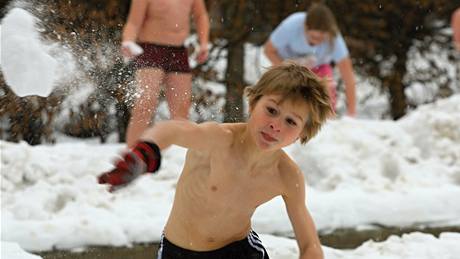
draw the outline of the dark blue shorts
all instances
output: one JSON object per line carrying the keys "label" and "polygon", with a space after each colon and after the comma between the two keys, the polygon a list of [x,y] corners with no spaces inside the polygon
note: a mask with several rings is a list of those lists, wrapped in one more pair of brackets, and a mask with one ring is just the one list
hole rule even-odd
{"label": "dark blue shorts", "polygon": [[215,250],[199,252],[200,251],[194,251],[182,248],[173,244],[169,241],[163,235],[160,244],[158,252],[158,259],[234,259],[269,259],[267,252],[259,238],[259,237],[252,229],[247,238],[229,244],[224,247]]}

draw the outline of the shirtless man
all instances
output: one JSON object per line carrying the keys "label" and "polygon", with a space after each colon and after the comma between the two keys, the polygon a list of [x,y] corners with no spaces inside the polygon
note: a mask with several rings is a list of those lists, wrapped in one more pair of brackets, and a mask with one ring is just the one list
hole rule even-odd
{"label": "shirtless man", "polygon": [[454,46],[458,52],[459,50],[460,52],[460,7],[456,9],[452,15],[451,20],[451,25],[453,33],[453,38]]}
{"label": "shirtless man", "polygon": [[[207,59],[208,53],[209,20],[205,5],[204,0],[132,0],[129,15],[122,36],[122,55],[127,59],[133,59],[136,69],[136,79],[140,94],[134,105],[127,131],[127,146],[133,146],[145,129],[149,126],[151,119],[155,112],[162,84],[165,84],[165,93],[172,119],[187,119],[191,102],[191,83],[192,77],[188,61],[188,53],[183,44],[190,31],[190,16],[192,15],[196,27],[200,45],[197,61],[201,63]],[[136,46],[135,42],[142,48],[143,53],[137,56],[132,46]]]}
{"label": "shirtless man", "polygon": [[258,236],[251,228],[251,218],[257,207],[277,196],[282,195],[299,246],[300,258],[307,259],[323,259],[323,254],[313,221],[305,205],[305,182],[303,174],[295,162],[281,149],[299,140],[304,144],[316,134],[324,122],[332,113],[327,89],[314,73],[303,66],[292,64],[287,64],[272,68],[263,75],[257,84],[246,89],[250,110],[250,117],[246,123],[221,124],[210,122],[199,124],[187,121],[172,120],[158,123],[143,134],[139,143],[118,162],[113,170],[100,176],[99,183],[110,184],[112,190],[125,185],[144,172],[156,172],[160,166],[162,150],[174,144],[188,149],[183,170],[177,184],[174,202],[161,241],[158,258],[167,259],[196,258],[202,259],[209,258],[267,259],[268,255]]}

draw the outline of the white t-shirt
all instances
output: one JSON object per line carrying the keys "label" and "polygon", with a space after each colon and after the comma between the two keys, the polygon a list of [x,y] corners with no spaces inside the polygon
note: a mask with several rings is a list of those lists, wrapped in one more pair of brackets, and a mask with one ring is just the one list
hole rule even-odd
{"label": "white t-shirt", "polygon": [[308,43],[307,36],[305,32],[305,20],[308,15],[304,12],[298,12],[291,15],[281,22],[281,24],[274,30],[270,36],[270,40],[282,59],[308,59],[311,67],[317,66],[325,64],[330,64],[332,60],[336,63],[349,55],[348,49],[343,38],[340,34],[335,37],[333,46],[327,41],[313,46]]}

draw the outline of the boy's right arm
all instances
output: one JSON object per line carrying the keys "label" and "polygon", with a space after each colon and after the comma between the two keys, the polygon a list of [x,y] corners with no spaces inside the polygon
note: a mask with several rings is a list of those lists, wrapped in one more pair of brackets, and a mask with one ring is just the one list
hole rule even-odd
{"label": "boy's right arm", "polygon": [[171,120],[158,123],[153,127],[145,131],[140,140],[136,145],[122,156],[115,164],[114,168],[108,172],[104,173],[98,177],[99,184],[108,184],[112,187],[108,190],[113,191],[130,183],[139,176],[144,173],[154,173],[160,168],[161,160],[161,150],[175,144],[186,148],[206,151],[210,151],[214,146],[220,145],[232,139],[230,137],[231,132],[222,128],[219,124],[212,122],[198,124],[184,120]]}
{"label": "boy's right arm", "polygon": [[221,125],[215,122],[207,122],[199,124],[186,120],[167,120],[169,121],[158,122],[155,126],[148,129],[144,132],[140,139],[144,141],[153,142],[157,144],[160,148],[162,150],[172,145],[177,145],[185,148],[199,150],[210,150],[216,145],[221,145],[228,141],[231,133],[229,130],[225,130]]}

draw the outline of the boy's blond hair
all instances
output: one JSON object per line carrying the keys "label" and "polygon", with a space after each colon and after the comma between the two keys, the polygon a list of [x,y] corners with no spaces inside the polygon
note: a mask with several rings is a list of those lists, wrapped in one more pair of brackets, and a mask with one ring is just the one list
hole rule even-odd
{"label": "boy's blond hair", "polygon": [[305,67],[292,63],[284,63],[280,65],[273,67],[263,74],[259,81],[253,86],[246,87],[245,92],[249,102],[250,109],[254,108],[259,99],[264,95],[277,94],[282,95],[282,101],[289,100],[296,102],[301,101],[308,105],[308,116],[302,132],[300,136],[301,143],[304,144],[316,135],[327,118],[333,114],[327,87],[324,81],[320,80],[312,71]]}

